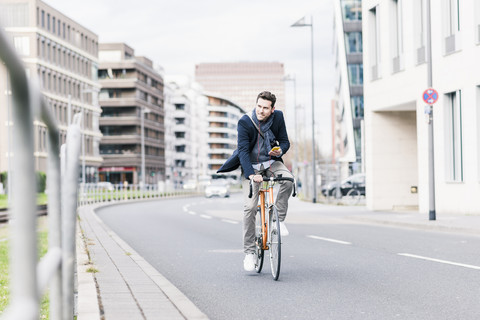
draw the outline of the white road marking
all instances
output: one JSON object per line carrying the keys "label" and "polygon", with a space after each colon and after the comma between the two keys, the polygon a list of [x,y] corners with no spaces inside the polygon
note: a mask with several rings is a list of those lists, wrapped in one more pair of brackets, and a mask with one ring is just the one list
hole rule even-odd
{"label": "white road marking", "polygon": [[192,211],[188,211],[188,213],[192,215],[196,215],[196,212]]}
{"label": "white road marking", "polygon": [[351,242],[349,242],[338,240],[328,238],[320,237],[312,235],[309,235],[306,237],[318,240],[321,240],[329,242],[338,243],[338,244],[351,245]]}
{"label": "white road marking", "polygon": [[238,224],[239,222],[237,221],[225,219],[222,219],[221,221],[232,224]]}
{"label": "white road marking", "polygon": [[212,217],[208,215],[203,214],[199,216],[203,218],[206,219],[212,219]]}
{"label": "white road marking", "polygon": [[398,253],[398,255],[403,256],[419,259],[435,262],[451,265],[463,267],[478,270],[480,270],[480,266],[477,266],[459,263],[454,262],[450,261],[443,260],[432,258],[416,255],[405,253]]}
{"label": "white road marking", "polygon": [[184,212],[188,212],[188,209],[189,205],[188,204],[183,206],[183,210]]}

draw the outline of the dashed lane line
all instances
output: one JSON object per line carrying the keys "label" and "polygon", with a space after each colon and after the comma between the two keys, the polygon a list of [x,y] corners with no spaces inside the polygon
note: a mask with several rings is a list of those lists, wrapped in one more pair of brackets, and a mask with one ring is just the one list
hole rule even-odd
{"label": "dashed lane line", "polygon": [[188,213],[192,215],[196,215],[196,212],[192,211],[188,211]]}
{"label": "dashed lane line", "polygon": [[308,238],[319,240],[335,243],[347,245],[351,245],[351,242],[349,242],[333,239],[321,237],[313,235],[307,235]]}
{"label": "dashed lane line", "polygon": [[398,255],[413,258],[425,260],[439,263],[451,265],[468,268],[478,270],[480,270],[480,266],[476,266],[467,264],[460,263],[444,260],[432,258],[416,255],[405,253],[398,253]]}
{"label": "dashed lane line", "polygon": [[212,217],[208,215],[203,214],[199,216],[202,218],[207,219],[212,219]]}
{"label": "dashed lane line", "polygon": [[238,224],[239,222],[237,221],[225,219],[223,219],[220,221],[227,223],[234,224]]}

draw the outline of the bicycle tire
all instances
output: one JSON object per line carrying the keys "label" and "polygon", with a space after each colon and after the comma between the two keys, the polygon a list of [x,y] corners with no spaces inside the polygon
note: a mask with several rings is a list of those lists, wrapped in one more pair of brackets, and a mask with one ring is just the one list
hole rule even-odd
{"label": "bicycle tire", "polygon": [[271,272],[274,280],[278,280],[280,274],[281,258],[281,246],[280,223],[278,217],[278,213],[277,209],[274,205],[270,210],[269,217],[269,230],[268,228],[269,236],[269,250],[270,256]]}
{"label": "bicycle tire", "polygon": [[352,188],[354,189],[349,190],[346,196],[345,196],[347,203],[351,205],[355,205],[359,203],[361,195],[360,191],[358,189]]}
{"label": "bicycle tire", "polygon": [[263,243],[263,239],[261,223],[261,216],[260,207],[258,207],[257,210],[255,218],[255,241],[256,251],[255,256],[256,254],[255,269],[257,273],[261,272],[263,265],[264,256]]}

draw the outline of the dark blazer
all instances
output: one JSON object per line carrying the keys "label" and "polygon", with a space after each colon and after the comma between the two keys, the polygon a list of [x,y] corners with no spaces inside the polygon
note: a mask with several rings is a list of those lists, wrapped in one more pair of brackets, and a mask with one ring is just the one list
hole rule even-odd
{"label": "dark blazer", "polygon": [[[243,170],[244,175],[247,179],[251,174],[255,174],[250,159],[250,153],[256,144],[259,135],[258,131],[252,122],[248,115],[243,115],[238,122],[237,131],[238,133],[237,148],[232,155],[222,166],[217,172],[219,173],[232,171],[236,169],[241,165]],[[279,143],[282,151],[282,155],[286,153],[290,147],[284,117],[282,111],[275,110],[273,123],[270,129]],[[282,161],[281,157],[272,157],[272,160],[277,160]]]}

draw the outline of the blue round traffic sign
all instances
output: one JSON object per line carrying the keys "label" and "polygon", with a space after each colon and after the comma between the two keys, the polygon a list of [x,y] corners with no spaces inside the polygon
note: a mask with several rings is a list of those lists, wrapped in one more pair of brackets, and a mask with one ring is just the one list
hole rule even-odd
{"label": "blue round traffic sign", "polygon": [[430,105],[434,104],[438,99],[439,96],[437,91],[431,88],[429,88],[423,92],[423,99],[425,102],[426,103]]}

